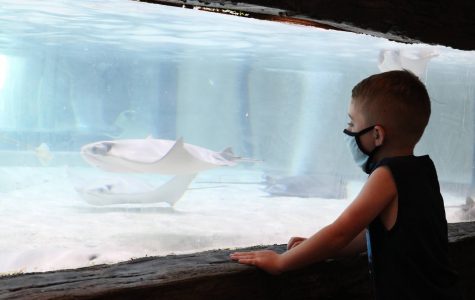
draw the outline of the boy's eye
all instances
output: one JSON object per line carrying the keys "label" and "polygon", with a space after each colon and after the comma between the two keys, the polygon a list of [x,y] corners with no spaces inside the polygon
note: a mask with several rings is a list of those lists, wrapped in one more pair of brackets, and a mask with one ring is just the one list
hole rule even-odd
{"label": "boy's eye", "polygon": [[347,123],[348,127],[352,127],[353,125],[353,123],[349,122]]}

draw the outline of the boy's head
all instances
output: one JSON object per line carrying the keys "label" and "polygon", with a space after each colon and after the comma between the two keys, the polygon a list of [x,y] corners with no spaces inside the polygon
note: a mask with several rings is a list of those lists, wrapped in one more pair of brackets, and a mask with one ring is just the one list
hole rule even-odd
{"label": "boy's head", "polygon": [[373,125],[380,125],[385,129],[387,138],[392,140],[391,143],[404,147],[413,147],[420,139],[429,120],[431,111],[429,95],[423,83],[411,72],[405,70],[401,71],[391,71],[373,75],[363,80],[354,87],[352,91],[352,103],[356,109],[361,112],[368,126]]}

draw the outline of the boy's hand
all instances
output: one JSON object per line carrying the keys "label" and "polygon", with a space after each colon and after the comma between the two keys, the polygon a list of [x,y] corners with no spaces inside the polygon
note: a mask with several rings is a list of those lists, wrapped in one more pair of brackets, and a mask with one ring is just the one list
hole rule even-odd
{"label": "boy's hand", "polygon": [[287,245],[287,250],[289,250],[297,246],[302,243],[302,242],[306,240],[306,238],[300,237],[292,237],[289,241]]}
{"label": "boy's hand", "polygon": [[271,274],[275,275],[279,274],[283,272],[282,259],[280,255],[273,251],[269,250],[261,250],[263,251],[245,252],[235,252],[230,255],[231,259],[237,261],[242,264],[253,265]]}

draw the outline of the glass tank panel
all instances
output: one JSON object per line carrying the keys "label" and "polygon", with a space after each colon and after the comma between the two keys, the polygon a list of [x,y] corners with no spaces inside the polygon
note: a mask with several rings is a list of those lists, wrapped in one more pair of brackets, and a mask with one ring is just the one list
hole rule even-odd
{"label": "glass tank panel", "polygon": [[285,242],[293,235],[307,236],[334,220],[358,193],[366,177],[354,164],[343,138],[352,86],[369,75],[394,68],[408,68],[418,74],[429,90],[432,101],[432,118],[415,154],[430,154],[438,170],[449,222],[471,219],[466,199],[473,194],[474,141],[475,53],[421,44],[402,44],[370,36],[122,0],[64,0],[32,1],[0,0],[0,225],[0,273],[42,271],[116,262],[136,257]]}

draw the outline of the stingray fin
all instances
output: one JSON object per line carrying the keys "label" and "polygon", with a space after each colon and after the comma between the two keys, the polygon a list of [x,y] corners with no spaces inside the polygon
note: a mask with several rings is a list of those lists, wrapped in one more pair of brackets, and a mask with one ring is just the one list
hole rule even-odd
{"label": "stingray fin", "polygon": [[187,154],[188,153],[184,147],[184,141],[183,136],[176,140],[176,141],[173,145],[168,151],[161,159],[161,160],[168,157],[168,156],[172,156],[175,154],[181,154],[184,150]]}
{"label": "stingray fin", "polygon": [[164,156],[154,162],[153,164],[156,169],[161,171],[164,174],[185,175],[194,174],[200,171],[204,168],[206,169],[207,166],[213,164],[204,161],[202,157],[198,156],[194,156],[186,147],[183,137],[180,137],[167,152]]}
{"label": "stingray fin", "polygon": [[228,147],[221,151],[221,156],[227,160],[231,160],[236,159],[236,157],[231,147]]}
{"label": "stingray fin", "polygon": [[248,162],[252,163],[257,162],[261,162],[261,160],[250,158],[238,156],[235,155],[231,147],[228,147],[223,150],[220,153],[222,157],[229,161],[234,162]]}
{"label": "stingray fin", "polygon": [[158,160],[164,160],[164,159],[174,155],[184,153],[182,152],[187,150],[184,147],[184,141],[183,137],[178,138],[176,141],[173,145],[163,157]]}
{"label": "stingray fin", "polygon": [[87,188],[75,186],[74,187],[77,192],[87,203],[100,206],[118,204],[138,204],[153,203],[166,202],[172,207],[183,195],[197,174],[180,175],[175,176],[162,185],[151,191],[147,191],[128,194],[129,193],[114,193],[113,188],[116,182],[106,183],[103,185],[99,185],[92,190],[88,190]]}
{"label": "stingray fin", "polygon": [[190,184],[197,174],[182,175],[178,175],[174,177],[160,187],[156,189],[157,196],[163,200],[163,201],[168,203],[172,206],[181,198]]}
{"label": "stingray fin", "polygon": [[153,164],[162,163],[165,161],[172,159],[172,160],[177,156],[183,156],[186,151],[184,145],[183,138],[178,139],[173,145],[164,155],[153,155],[153,144],[150,144],[153,142],[153,138],[147,137],[144,141],[147,143],[142,146],[146,148],[152,153],[153,157],[149,159],[145,156],[138,155],[134,153],[134,156],[128,155],[128,157],[124,156],[120,156],[121,159],[131,162],[139,164]]}
{"label": "stingray fin", "polygon": [[221,153],[225,153],[227,154],[234,155],[234,151],[233,153],[232,147],[228,147],[224,149],[224,151],[223,149]]}
{"label": "stingray fin", "polygon": [[470,197],[466,197],[466,205],[473,206],[475,203],[474,199],[473,198],[469,196]]}
{"label": "stingray fin", "polygon": [[258,160],[250,158],[238,156],[235,155],[231,147],[227,147],[220,153],[223,158],[235,164],[237,162],[250,162],[248,163],[260,162],[260,160]]}
{"label": "stingray fin", "polygon": [[175,143],[176,146],[177,144],[181,146],[184,146],[184,139],[185,138],[181,137],[177,139]]}

